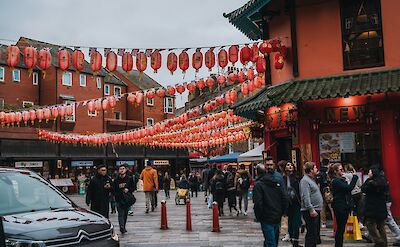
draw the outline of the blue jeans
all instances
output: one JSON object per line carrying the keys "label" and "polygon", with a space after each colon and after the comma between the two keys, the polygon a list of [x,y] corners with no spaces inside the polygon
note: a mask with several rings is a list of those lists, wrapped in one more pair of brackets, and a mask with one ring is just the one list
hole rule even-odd
{"label": "blue jeans", "polygon": [[264,247],[277,247],[277,244],[279,236],[279,224],[273,224],[261,223],[261,227],[263,232],[264,238]]}

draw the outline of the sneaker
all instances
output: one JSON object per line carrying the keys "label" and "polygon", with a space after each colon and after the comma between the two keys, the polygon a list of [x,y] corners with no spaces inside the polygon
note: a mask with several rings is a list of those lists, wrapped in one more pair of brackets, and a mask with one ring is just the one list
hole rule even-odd
{"label": "sneaker", "polygon": [[244,216],[247,216],[248,214],[246,210],[244,213]]}
{"label": "sneaker", "polygon": [[286,242],[290,241],[290,236],[291,235],[287,234],[283,237],[285,238],[282,238],[283,243],[284,242]]}
{"label": "sneaker", "polygon": [[361,223],[359,223],[360,230],[364,229],[364,225]]}
{"label": "sneaker", "polygon": [[133,211],[129,211],[128,214],[129,216],[133,216]]}
{"label": "sneaker", "polygon": [[321,228],[326,228],[326,226],[327,228],[326,223],[321,223]]}
{"label": "sneaker", "polygon": [[149,213],[149,209],[146,209],[145,213],[148,214]]}
{"label": "sneaker", "polygon": [[240,212],[241,211],[237,211],[236,216],[239,216]]}

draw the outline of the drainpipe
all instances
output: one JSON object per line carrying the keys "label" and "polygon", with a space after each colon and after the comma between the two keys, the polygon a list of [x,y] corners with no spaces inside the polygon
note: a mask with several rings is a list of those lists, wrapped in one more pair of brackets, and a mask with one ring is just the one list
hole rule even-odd
{"label": "drainpipe", "polygon": [[[262,14],[264,22],[263,21],[261,26],[262,30],[262,38],[263,40],[267,40],[270,38],[269,29],[269,25],[268,23],[270,19],[270,17],[269,17],[264,14]],[[266,70],[267,72],[265,76],[266,78],[266,85],[271,84],[272,84],[271,71],[270,59],[269,56],[267,56],[265,57],[266,63]]]}
{"label": "drainpipe", "polygon": [[298,62],[298,56],[297,37],[297,31],[296,12],[296,7],[295,0],[290,0],[290,8],[289,12],[290,16],[290,29],[291,33],[292,59],[293,65],[292,63],[293,71],[293,75],[296,79],[299,75]]}

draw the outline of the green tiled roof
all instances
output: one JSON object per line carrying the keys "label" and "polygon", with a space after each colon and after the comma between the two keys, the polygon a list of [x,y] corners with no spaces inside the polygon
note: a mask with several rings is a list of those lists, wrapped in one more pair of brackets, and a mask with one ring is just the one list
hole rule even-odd
{"label": "green tiled roof", "polygon": [[400,91],[400,68],[387,69],[347,74],[299,80],[294,80],[274,86],[269,87],[262,90],[257,94],[252,97],[233,106],[233,108],[236,114],[251,119],[255,119],[255,113],[259,110],[263,111],[266,107],[280,105],[286,103],[295,103],[312,100],[362,95],[390,92],[396,92]]}
{"label": "green tiled roof", "polygon": [[253,15],[259,11],[263,7],[268,4],[272,0],[251,0],[241,7],[227,14],[224,13],[224,17],[228,18],[230,23],[231,23],[250,39],[253,40],[257,40],[262,37],[261,30],[250,18]]}

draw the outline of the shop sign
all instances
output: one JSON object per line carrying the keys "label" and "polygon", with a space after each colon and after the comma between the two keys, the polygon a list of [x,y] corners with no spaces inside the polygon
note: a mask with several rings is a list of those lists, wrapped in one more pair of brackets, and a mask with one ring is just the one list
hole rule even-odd
{"label": "shop sign", "polygon": [[169,162],[169,160],[154,160],[153,163],[153,165],[170,165]]}
{"label": "shop sign", "polygon": [[327,159],[333,162],[337,162],[341,161],[341,153],[353,153],[356,151],[355,144],[355,132],[344,132],[342,133],[323,133],[319,135],[320,155],[320,159]]}
{"label": "shop sign", "polygon": [[43,162],[41,161],[24,161],[22,162],[15,162],[15,168],[39,168],[43,167]]}
{"label": "shop sign", "polygon": [[325,116],[327,121],[330,122],[338,122],[336,121],[344,122],[352,120],[360,121],[364,119],[365,119],[365,113],[366,109],[365,105],[356,105],[352,106],[346,106],[342,107],[326,108],[325,111]]}
{"label": "shop sign", "polygon": [[71,164],[72,167],[80,167],[80,166],[84,167],[89,166],[93,166],[93,161],[72,161]]}
{"label": "shop sign", "polygon": [[116,166],[119,166],[123,164],[127,164],[129,166],[135,166],[137,162],[138,161],[116,161]]}

